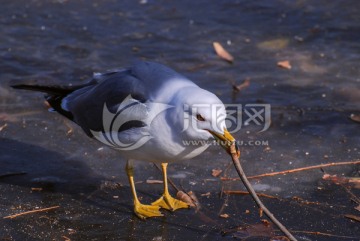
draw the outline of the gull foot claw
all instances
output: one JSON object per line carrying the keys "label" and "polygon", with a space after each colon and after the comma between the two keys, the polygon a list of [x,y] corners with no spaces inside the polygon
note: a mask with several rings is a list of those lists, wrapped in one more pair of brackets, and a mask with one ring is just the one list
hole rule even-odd
{"label": "gull foot claw", "polygon": [[189,208],[189,205],[186,203],[180,200],[176,199],[172,197],[168,194],[163,194],[159,199],[152,203],[152,205],[159,206],[162,208],[172,211],[183,208]]}
{"label": "gull foot claw", "polygon": [[139,218],[144,220],[144,219],[152,217],[159,217],[164,215],[159,211],[161,207],[157,205],[146,205],[139,203],[135,203],[134,206],[134,211],[135,213]]}

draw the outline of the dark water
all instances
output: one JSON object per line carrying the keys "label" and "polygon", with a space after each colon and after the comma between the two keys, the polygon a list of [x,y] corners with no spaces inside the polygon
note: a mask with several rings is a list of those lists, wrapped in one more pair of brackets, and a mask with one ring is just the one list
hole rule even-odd
{"label": "dark water", "polygon": [[[48,112],[41,94],[12,90],[8,85],[22,83],[59,84],[82,83],[93,73],[127,65],[135,59],[145,59],[164,63],[184,74],[201,86],[215,93],[226,103],[271,103],[272,126],[266,131],[258,133],[245,126],[234,137],[245,142],[241,146],[244,169],[249,176],[263,173],[332,162],[354,161],[359,159],[360,125],[348,116],[360,113],[360,1],[306,1],[176,1],[66,1],[2,1],[0,9],[0,127],[0,174],[26,172],[21,175],[0,178],[0,217],[35,209],[59,205],[56,210],[0,220],[0,240],[135,240],[230,240],[231,235],[222,237],[220,232],[239,225],[261,223],[257,208],[249,196],[220,194],[222,190],[244,190],[240,182],[223,182],[211,175],[211,169],[218,168],[224,170],[229,167],[228,176],[236,177],[228,156],[218,147],[212,147],[205,153],[194,160],[170,166],[169,173],[176,184],[196,194],[202,206],[199,213],[193,210],[183,210],[144,222],[133,216],[130,192],[123,169],[125,162],[116,152],[86,137],[80,129],[57,114]],[[291,230],[327,233],[331,236],[317,235],[304,232],[293,232],[299,240],[360,240],[359,222],[344,218],[346,214],[360,216],[354,196],[360,197],[359,189],[350,184],[338,185],[322,179],[324,172],[341,177],[359,177],[359,165],[346,165],[251,180],[257,191],[278,197],[278,199],[262,198],[267,206]],[[144,182],[149,178],[160,179],[160,173],[152,164],[138,163],[137,175],[139,195],[147,202],[156,198],[161,192],[161,186]],[[213,41],[219,41],[236,59],[231,65],[217,57],[212,48]],[[241,83],[245,78],[250,78],[250,86],[234,96],[230,82]],[[290,70],[277,67],[277,61],[289,60],[292,66]],[[270,237],[253,237],[246,240],[269,240]],[[263,141],[264,145],[248,145],[250,141]],[[220,213],[230,214],[228,219],[219,217]],[[236,232],[237,237],[247,237],[245,233]],[[31,190],[39,186],[43,191]]]}

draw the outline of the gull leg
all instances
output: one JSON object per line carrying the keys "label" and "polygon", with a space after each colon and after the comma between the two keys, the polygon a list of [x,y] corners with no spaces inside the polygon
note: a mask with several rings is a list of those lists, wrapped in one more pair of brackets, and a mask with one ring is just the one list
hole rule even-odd
{"label": "gull leg", "polygon": [[163,216],[163,214],[159,211],[160,207],[161,206],[155,205],[147,205],[141,204],[137,196],[134,180],[134,169],[132,165],[132,160],[128,160],[127,164],[126,165],[126,172],[128,176],[129,181],[133,197],[134,203],[134,211],[137,216],[141,219],[145,219],[150,217],[154,217]]}
{"label": "gull leg", "polygon": [[181,208],[187,208],[190,206],[189,205],[182,201],[174,198],[170,195],[168,190],[167,171],[167,167],[168,163],[161,163],[163,175],[164,188],[164,192],[162,196],[156,201],[151,204],[154,205],[159,206],[167,210],[174,211]]}

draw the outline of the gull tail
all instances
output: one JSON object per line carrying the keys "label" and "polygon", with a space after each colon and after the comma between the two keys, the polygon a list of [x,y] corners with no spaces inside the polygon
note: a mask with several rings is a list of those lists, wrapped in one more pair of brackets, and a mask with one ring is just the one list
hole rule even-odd
{"label": "gull tail", "polygon": [[71,120],[73,120],[74,119],[72,113],[67,110],[63,109],[61,104],[63,99],[70,94],[75,91],[82,88],[93,84],[94,83],[90,82],[89,83],[81,85],[73,86],[54,86],[32,85],[21,84],[17,85],[13,85],[10,87],[17,89],[21,89],[33,91],[41,92],[45,93],[45,98],[46,100],[53,109],[54,110],[59,113]]}

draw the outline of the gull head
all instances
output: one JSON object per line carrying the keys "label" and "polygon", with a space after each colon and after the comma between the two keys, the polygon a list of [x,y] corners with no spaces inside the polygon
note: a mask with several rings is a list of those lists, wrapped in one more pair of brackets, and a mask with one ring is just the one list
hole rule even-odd
{"label": "gull head", "polygon": [[188,88],[184,88],[177,93],[174,99],[175,108],[176,112],[174,121],[178,129],[181,128],[182,138],[186,140],[204,141],[204,143],[210,140],[217,140],[221,146],[229,152],[229,147],[235,140],[233,136],[228,132],[226,125],[226,110],[224,105],[220,99],[214,94],[201,88],[190,87]]}

